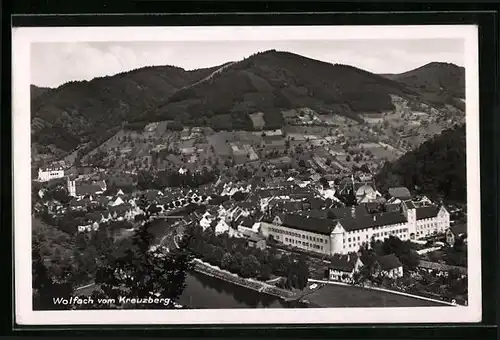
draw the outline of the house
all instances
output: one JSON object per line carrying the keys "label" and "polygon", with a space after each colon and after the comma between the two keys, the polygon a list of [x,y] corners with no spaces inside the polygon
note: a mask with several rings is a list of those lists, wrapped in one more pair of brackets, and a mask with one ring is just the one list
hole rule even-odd
{"label": "house", "polygon": [[446,234],[446,240],[447,244],[451,247],[453,247],[456,241],[456,240],[461,239],[465,242],[466,242],[467,236],[467,224],[457,224],[452,226],[451,226],[447,229]]}
{"label": "house", "polygon": [[60,167],[51,167],[47,168],[40,168],[38,172],[38,180],[41,182],[45,182],[49,181],[53,179],[62,178],[65,176],[64,168]]}
{"label": "house", "polygon": [[85,210],[85,208],[91,204],[91,200],[90,198],[86,198],[80,199],[74,198],[70,201],[69,205],[71,210]]}
{"label": "house", "polygon": [[363,185],[359,187],[356,191],[355,195],[358,203],[364,203],[375,202],[383,196],[376,190],[375,190],[373,186],[368,184],[363,184]]}
{"label": "house", "polygon": [[138,212],[138,211],[129,205],[127,204],[120,204],[122,205],[115,206],[111,206],[108,208],[110,214],[113,219],[118,221],[129,220],[133,219]]}
{"label": "house", "polygon": [[462,276],[463,277],[467,276],[468,272],[466,267],[456,266],[449,265],[435,262],[425,261],[420,261],[418,267],[427,271],[427,272],[431,272],[433,271],[444,276],[447,276],[450,271],[455,270],[453,271],[458,271]]}
{"label": "house", "polygon": [[109,198],[105,196],[100,196],[97,200],[97,204],[100,206],[104,207],[108,206],[111,202]]}
{"label": "house", "polygon": [[202,216],[202,217],[199,222],[200,225],[203,229],[204,230],[210,226],[215,217],[212,215],[207,211]]}
{"label": "house", "polygon": [[90,213],[86,215],[86,218],[88,222],[87,224],[81,225],[77,227],[79,233],[80,232],[86,232],[95,231],[99,229],[99,223],[101,223],[102,219],[102,215],[98,213]]}
{"label": "house", "polygon": [[259,230],[260,224],[255,222],[254,218],[253,218],[249,216],[242,216],[236,220],[236,224],[238,232],[258,232]]}
{"label": "house", "polygon": [[117,206],[123,204],[125,204],[124,200],[120,197],[117,197],[115,200],[110,202],[109,205],[113,206]]}
{"label": "house", "polygon": [[411,194],[409,190],[405,187],[394,187],[388,189],[388,192],[392,199],[393,198],[398,198],[402,200],[406,200],[411,199]]}
{"label": "house", "polygon": [[344,282],[352,282],[354,274],[359,271],[363,264],[361,260],[357,255],[353,254],[349,254],[345,255],[336,255],[331,258],[331,263],[328,269],[328,276],[329,280],[339,281]]}
{"label": "house", "polygon": [[95,182],[87,183],[89,182],[76,182],[78,181],[68,179],[67,183],[67,187],[69,196],[76,197],[83,197],[89,195],[99,195],[103,193],[107,189],[106,182],[103,180]]}
{"label": "house", "polygon": [[[233,231],[234,233],[234,229],[229,226],[226,221],[222,218],[221,218],[215,226],[215,234],[218,235],[228,232]],[[232,236],[234,235],[229,235]]]}
{"label": "house", "polygon": [[267,246],[265,237],[256,233],[246,233],[242,236],[247,240],[248,244],[247,242],[248,247],[253,247],[262,250],[266,249]]}
{"label": "house", "polygon": [[399,278],[403,276],[403,267],[401,263],[397,257],[393,254],[381,256],[375,260],[373,267],[373,277],[386,277],[394,279]]}
{"label": "house", "polygon": [[331,255],[340,253],[345,254],[358,251],[361,245],[373,239],[382,241],[392,235],[402,240],[417,239],[445,231],[450,226],[449,214],[443,206],[415,207],[411,201],[406,201],[401,204],[401,211],[372,213],[368,213],[365,206],[355,206],[348,208],[333,209],[327,213],[329,218],[302,216],[294,212],[276,215],[272,213],[273,218],[268,218],[261,222],[261,233],[266,237],[272,236],[276,241],[306,250]]}
{"label": "house", "polygon": [[144,198],[149,202],[154,202],[160,199],[163,195],[163,194],[161,191],[157,190],[149,190],[145,193]]}

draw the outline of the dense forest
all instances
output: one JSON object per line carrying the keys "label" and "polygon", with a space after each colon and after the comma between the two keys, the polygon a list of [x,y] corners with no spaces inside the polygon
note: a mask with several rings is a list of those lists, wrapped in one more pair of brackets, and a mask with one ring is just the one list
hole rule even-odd
{"label": "dense forest", "polygon": [[[52,144],[65,151],[69,151],[73,149],[80,143],[97,138],[106,131],[120,126],[122,122],[132,120],[165,101],[172,93],[185,86],[204,78],[217,68],[212,68],[187,71],[181,68],[172,66],[158,66],[138,69],[112,76],[95,78],[90,81],[75,81],[64,84],[57,88],[45,91],[35,87],[30,88],[32,92],[31,111],[33,140],[44,145]],[[64,136],[64,140],[60,140],[60,135]]]}
{"label": "dense forest", "polygon": [[376,176],[378,187],[384,191],[391,187],[404,186],[417,193],[421,193],[449,201],[466,202],[466,139],[465,124],[461,124],[445,131],[424,143],[416,149],[407,153],[394,162],[387,162]]}
{"label": "dense forest", "polygon": [[[450,63],[434,62],[430,63],[418,68],[401,74],[393,75],[387,75],[388,78],[401,82],[408,86],[425,94],[429,94],[431,93],[439,95],[439,97],[444,98],[447,96],[454,98],[465,98],[465,68]],[[444,102],[441,100],[436,102],[439,104]]]}

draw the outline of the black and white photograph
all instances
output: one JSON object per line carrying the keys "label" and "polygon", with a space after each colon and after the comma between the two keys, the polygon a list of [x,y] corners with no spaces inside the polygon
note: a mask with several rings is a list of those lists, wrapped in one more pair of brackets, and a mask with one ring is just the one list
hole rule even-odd
{"label": "black and white photograph", "polygon": [[481,322],[481,248],[480,239],[478,59],[476,26],[422,26],[131,27],[34,27],[13,29],[13,122],[16,322],[37,325],[105,324],[420,323]]}

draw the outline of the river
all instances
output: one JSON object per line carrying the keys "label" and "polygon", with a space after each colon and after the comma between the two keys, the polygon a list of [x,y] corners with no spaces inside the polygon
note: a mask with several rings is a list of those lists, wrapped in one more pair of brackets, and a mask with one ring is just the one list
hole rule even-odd
{"label": "river", "polygon": [[260,293],[247,288],[232,284],[225,281],[198,273],[194,272],[188,274],[186,282],[186,287],[183,293],[177,302],[190,308],[207,309],[244,308],[293,308],[292,303],[286,302],[276,297],[269,295]]}

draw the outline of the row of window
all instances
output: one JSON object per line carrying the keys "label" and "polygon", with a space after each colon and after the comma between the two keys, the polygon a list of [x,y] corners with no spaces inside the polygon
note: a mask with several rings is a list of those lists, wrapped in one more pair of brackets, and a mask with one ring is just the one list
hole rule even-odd
{"label": "row of window", "polygon": [[419,225],[417,225],[417,229],[421,229],[423,228],[427,229],[429,228],[433,228],[437,227],[437,222],[434,222],[430,223],[426,223]]}
{"label": "row of window", "polygon": [[45,175],[50,176],[59,176],[63,173],[59,172],[48,172],[50,173],[46,173]]}
{"label": "row of window", "polygon": [[289,242],[293,244],[301,245],[307,247],[311,247],[318,250],[323,250],[323,246],[320,246],[316,244],[310,243],[307,242],[289,238],[284,237],[285,242]]}
{"label": "row of window", "polygon": [[[389,227],[397,227],[407,225],[404,223],[400,223],[396,224],[388,226],[384,225],[386,226],[370,227],[372,228],[368,228],[374,230],[386,229]],[[364,233],[368,230],[366,229],[359,229],[361,230],[348,231],[347,234],[353,234]]]}
{"label": "row of window", "polygon": [[312,236],[289,231],[283,230],[276,228],[269,228],[270,231],[300,238],[308,240],[315,242],[324,243],[326,244],[328,242],[327,239],[319,238],[321,237],[316,237]]}

